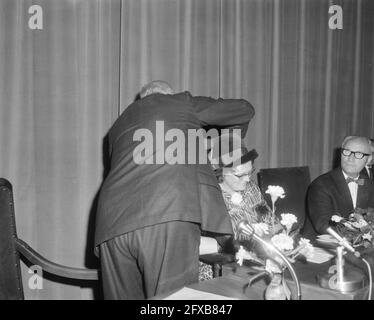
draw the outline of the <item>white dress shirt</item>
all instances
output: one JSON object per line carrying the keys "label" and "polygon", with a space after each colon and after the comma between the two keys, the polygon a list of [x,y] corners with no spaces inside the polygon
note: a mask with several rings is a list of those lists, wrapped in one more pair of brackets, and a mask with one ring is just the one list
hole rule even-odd
{"label": "white dress shirt", "polygon": [[[349,184],[348,182],[348,186],[351,196],[354,210],[355,208],[356,210],[357,196],[358,188],[358,184],[354,182],[350,182]],[[348,177],[348,175],[343,171],[344,178],[347,179]],[[354,180],[358,180],[359,178],[359,174],[356,179],[355,177]]]}
{"label": "white dress shirt", "polygon": [[371,179],[372,178],[371,173],[371,169],[370,171],[371,167],[367,166],[365,166],[365,168],[367,172],[369,178]]}

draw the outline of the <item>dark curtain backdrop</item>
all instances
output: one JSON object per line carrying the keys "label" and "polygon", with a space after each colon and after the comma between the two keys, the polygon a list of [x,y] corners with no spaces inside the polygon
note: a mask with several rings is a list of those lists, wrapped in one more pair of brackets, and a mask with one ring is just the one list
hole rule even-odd
{"label": "dark curtain backdrop", "polygon": [[[154,79],[163,79],[171,83],[176,91],[189,90],[192,94],[231,98],[246,98],[255,105],[256,113],[245,140],[247,146],[258,150],[260,154],[256,168],[308,165],[313,178],[331,168],[335,149],[346,134],[360,134],[374,137],[374,64],[374,2],[370,0],[94,0],[1,0],[0,7],[0,175],[10,180],[14,187],[18,234],[48,258],[62,264],[80,267],[92,266],[92,237],[96,196],[104,175],[103,140],[107,131],[118,116],[134,99],[143,84]],[[27,287],[29,276],[24,266],[23,275],[26,297],[30,299],[92,299],[92,290],[45,280],[43,290],[31,290]],[[29,30],[28,25],[28,7],[37,3],[43,7],[44,30]],[[332,3],[343,7],[343,30],[328,29],[329,7]]]}

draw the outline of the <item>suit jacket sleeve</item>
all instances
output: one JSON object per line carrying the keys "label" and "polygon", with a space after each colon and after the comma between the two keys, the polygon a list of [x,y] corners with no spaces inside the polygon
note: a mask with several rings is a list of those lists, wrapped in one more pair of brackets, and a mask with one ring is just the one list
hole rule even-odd
{"label": "suit jacket sleeve", "polygon": [[255,113],[254,108],[249,102],[243,99],[215,99],[208,97],[192,97],[197,117],[203,124],[203,126],[217,126],[231,128],[237,128],[241,129],[242,138],[244,137],[247,131],[249,121],[252,119]]}
{"label": "suit jacket sleeve", "polygon": [[326,233],[326,229],[329,227],[329,222],[331,218],[334,214],[334,207],[329,193],[327,188],[319,181],[314,181],[309,188],[307,200],[308,206],[308,210],[311,221],[315,229],[318,233],[322,234]]}

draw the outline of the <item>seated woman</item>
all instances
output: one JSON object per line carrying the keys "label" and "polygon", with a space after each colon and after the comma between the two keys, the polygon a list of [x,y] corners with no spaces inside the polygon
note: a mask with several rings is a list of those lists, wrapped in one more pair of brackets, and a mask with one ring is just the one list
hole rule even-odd
{"label": "seated woman", "polygon": [[247,162],[241,164],[236,166],[219,168],[216,171],[219,182],[227,209],[231,219],[235,239],[240,240],[246,239],[244,236],[238,233],[237,226],[240,221],[244,219],[248,220],[250,224],[261,222],[270,222],[271,210],[267,204],[257,184],[251,177],[254,171],[253,162],[258,155],[255,150],[248,152],[245,147],[242,147],[242,155],[246,157]]}
{"label": "seated woman", "polygon": [[[240,244],[244,242],[247,247],[253,245],[248,237],[240,234],[237,229],[238,224],[241,220],[245,219],[252,223],[265,222],[270,223],[271,215],[271,210],[267,204],[257,184],[251,177],[254,171],[253,163],[259,154],[254,149],[248,152],[246,146],[241,146],[241,158],[237,165],[224,161],[225,157],[221,157],[218,162],[210,157],[212,163],[214,162],[219,164],[212,165],[216,173],[228,213],[231,219],[234,234],[230,237],[221,237],[216,239],[221,247],[221,252],[230,253],[235,253]],[[210,266],[200,262],[200,269],[199,280],[201,281],[212,278],[212,271]]]}

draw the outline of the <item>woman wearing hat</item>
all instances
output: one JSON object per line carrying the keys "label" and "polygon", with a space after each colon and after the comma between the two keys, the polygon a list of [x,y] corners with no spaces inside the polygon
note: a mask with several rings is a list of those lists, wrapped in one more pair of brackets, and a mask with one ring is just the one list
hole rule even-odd
{"label": "woman wearing hat", "polygon": [[[254,160],[258,157],[258,153],[253,149],[250,151],[240,143],[240,151],[238,159],[233,161],[231,152],[229,157],[227,154],[220,154],[218,158],[212,157],[212,150],[210,154],[210,160],[216,173],[225,203],[232,222],[233,232],[233,236],[217,239],[221,247],[221,251],[227,253],[235,253],[239,246],[244,242],[247,247],[253,245],[250,239],[238,232],[237,227],[239,222],[244,219],[248,220],[250,224],[262,222],[270,223],[271,219],[271,210],[267,204],[256,182],[251,177],[254,171]],[[210,266],[200,262],[200,270],[199,279],[200,281],[212,278],[212,272]],[[226,137],[220,137],[221,149]]]}
{"label": "woman wearing hat", "polygon": [[242,154],[244,162],[235,166],[226,166],[216,169],[216,173],[226,206],[231,219],[235,239],[240,240],[245,239],[245,237],[238,233],[237,226],[241,220],[246,219],[251,224],[262,222],[269,222],[271,217],[271,210],[267,204],[256,182],[251,179],[254,171],[254,161],[258,154],[254,149],[248,152],[245,147],[242,147]]}

